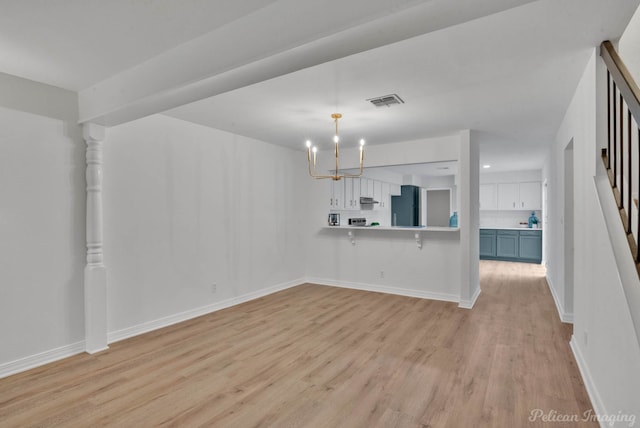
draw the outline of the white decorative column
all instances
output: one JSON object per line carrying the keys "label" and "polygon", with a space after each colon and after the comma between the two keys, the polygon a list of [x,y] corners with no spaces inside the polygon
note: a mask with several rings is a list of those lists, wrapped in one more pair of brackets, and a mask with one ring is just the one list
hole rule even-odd
{"label": "white decorative column", "polygon": [[103,260],[103,223],[102,200],[102,173],[103,151],[102,144],[105,134],[105,130],[102,126],[89,123],[83,125],[83,136],[87,144],[86,153],[86,181],[87,185],[86,218],[87,262],[84,273],[85,325],[85,349],[87,353],[95,353],[107,349],[107,283],[106,270]]}

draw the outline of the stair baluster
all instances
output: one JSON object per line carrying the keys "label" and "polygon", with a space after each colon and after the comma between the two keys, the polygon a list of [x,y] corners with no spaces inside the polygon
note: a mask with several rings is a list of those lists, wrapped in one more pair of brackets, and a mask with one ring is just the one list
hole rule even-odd
{"label": "stair baluster", "polygon": [[[640,276],[640,251],[638,243],[640,232],[640,210],[636,207],[637,214],[635,236],[632,221],[634,203],[633,194],[634,190],[640,195],[640,127],[638,123],[640,116],[640,90],[622,61],[609,41],[605,41],[601,45],[600,53],[607,67],[607,148],[602,150],[602,156],[623,225],[632,255],[636,263],[636,269]],[[637,168],[634,175],[632,159],[636,155],[638,159]],[[634,145],[633,126],[637,128],[637,140]]]}

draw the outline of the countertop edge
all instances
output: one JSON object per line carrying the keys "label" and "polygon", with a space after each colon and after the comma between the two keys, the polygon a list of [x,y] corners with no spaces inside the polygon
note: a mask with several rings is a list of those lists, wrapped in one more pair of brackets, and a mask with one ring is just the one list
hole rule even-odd
{"label": "countertop edge", "polygon": [[480,230],[517,230],[540,231],[544,230],[542,228],[538,228],[518,227],[479,227]]}
{"label": "countertop edge", "polygon": [[429,232],[456,232],[460,230],[459,227],[452,228],[450,227],[422,227],[382,226],[323,226],[322,229],[329,229],[336,230],[334,229],[345,230],[374,230],[397,231]]}

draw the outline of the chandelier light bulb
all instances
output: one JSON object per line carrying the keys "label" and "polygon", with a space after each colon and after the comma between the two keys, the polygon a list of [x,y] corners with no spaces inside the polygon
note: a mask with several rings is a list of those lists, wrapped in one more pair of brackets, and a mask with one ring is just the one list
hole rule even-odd
{"label": "chandelier light bulb", "polygon": [[[365,141],[364,139],[360,139],[359,162],[359,172],[356,174],[340,173],[339,164],[339,138],[338,121],[343,115],[339,113],[333,113],[331,116],[335,125],[335,131],[333,139],[335,146],[334,150],[335,160],[335,168],[331,175],[319,175],[316,173],[317,155],[318,148],[312,145],[311,141],[307,139],[306,144],[308,151],[307,157],[308,161],[308,172],[311,177],[317,179],[330,179],[337,181],[346,178],[354,178],[361,177],[363,172],[364,147]],[[311,154],[313,151],[313,157]]]}

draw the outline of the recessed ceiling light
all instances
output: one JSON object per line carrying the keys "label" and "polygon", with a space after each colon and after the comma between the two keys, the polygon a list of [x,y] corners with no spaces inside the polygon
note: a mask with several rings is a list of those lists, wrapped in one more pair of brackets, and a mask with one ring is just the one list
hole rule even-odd
{"label": "recessed ceiling light", "polygon": [[487,164],[486,164],[482,166],[484,167],[482,168],[487,169],[491,167],[491,165]]}

